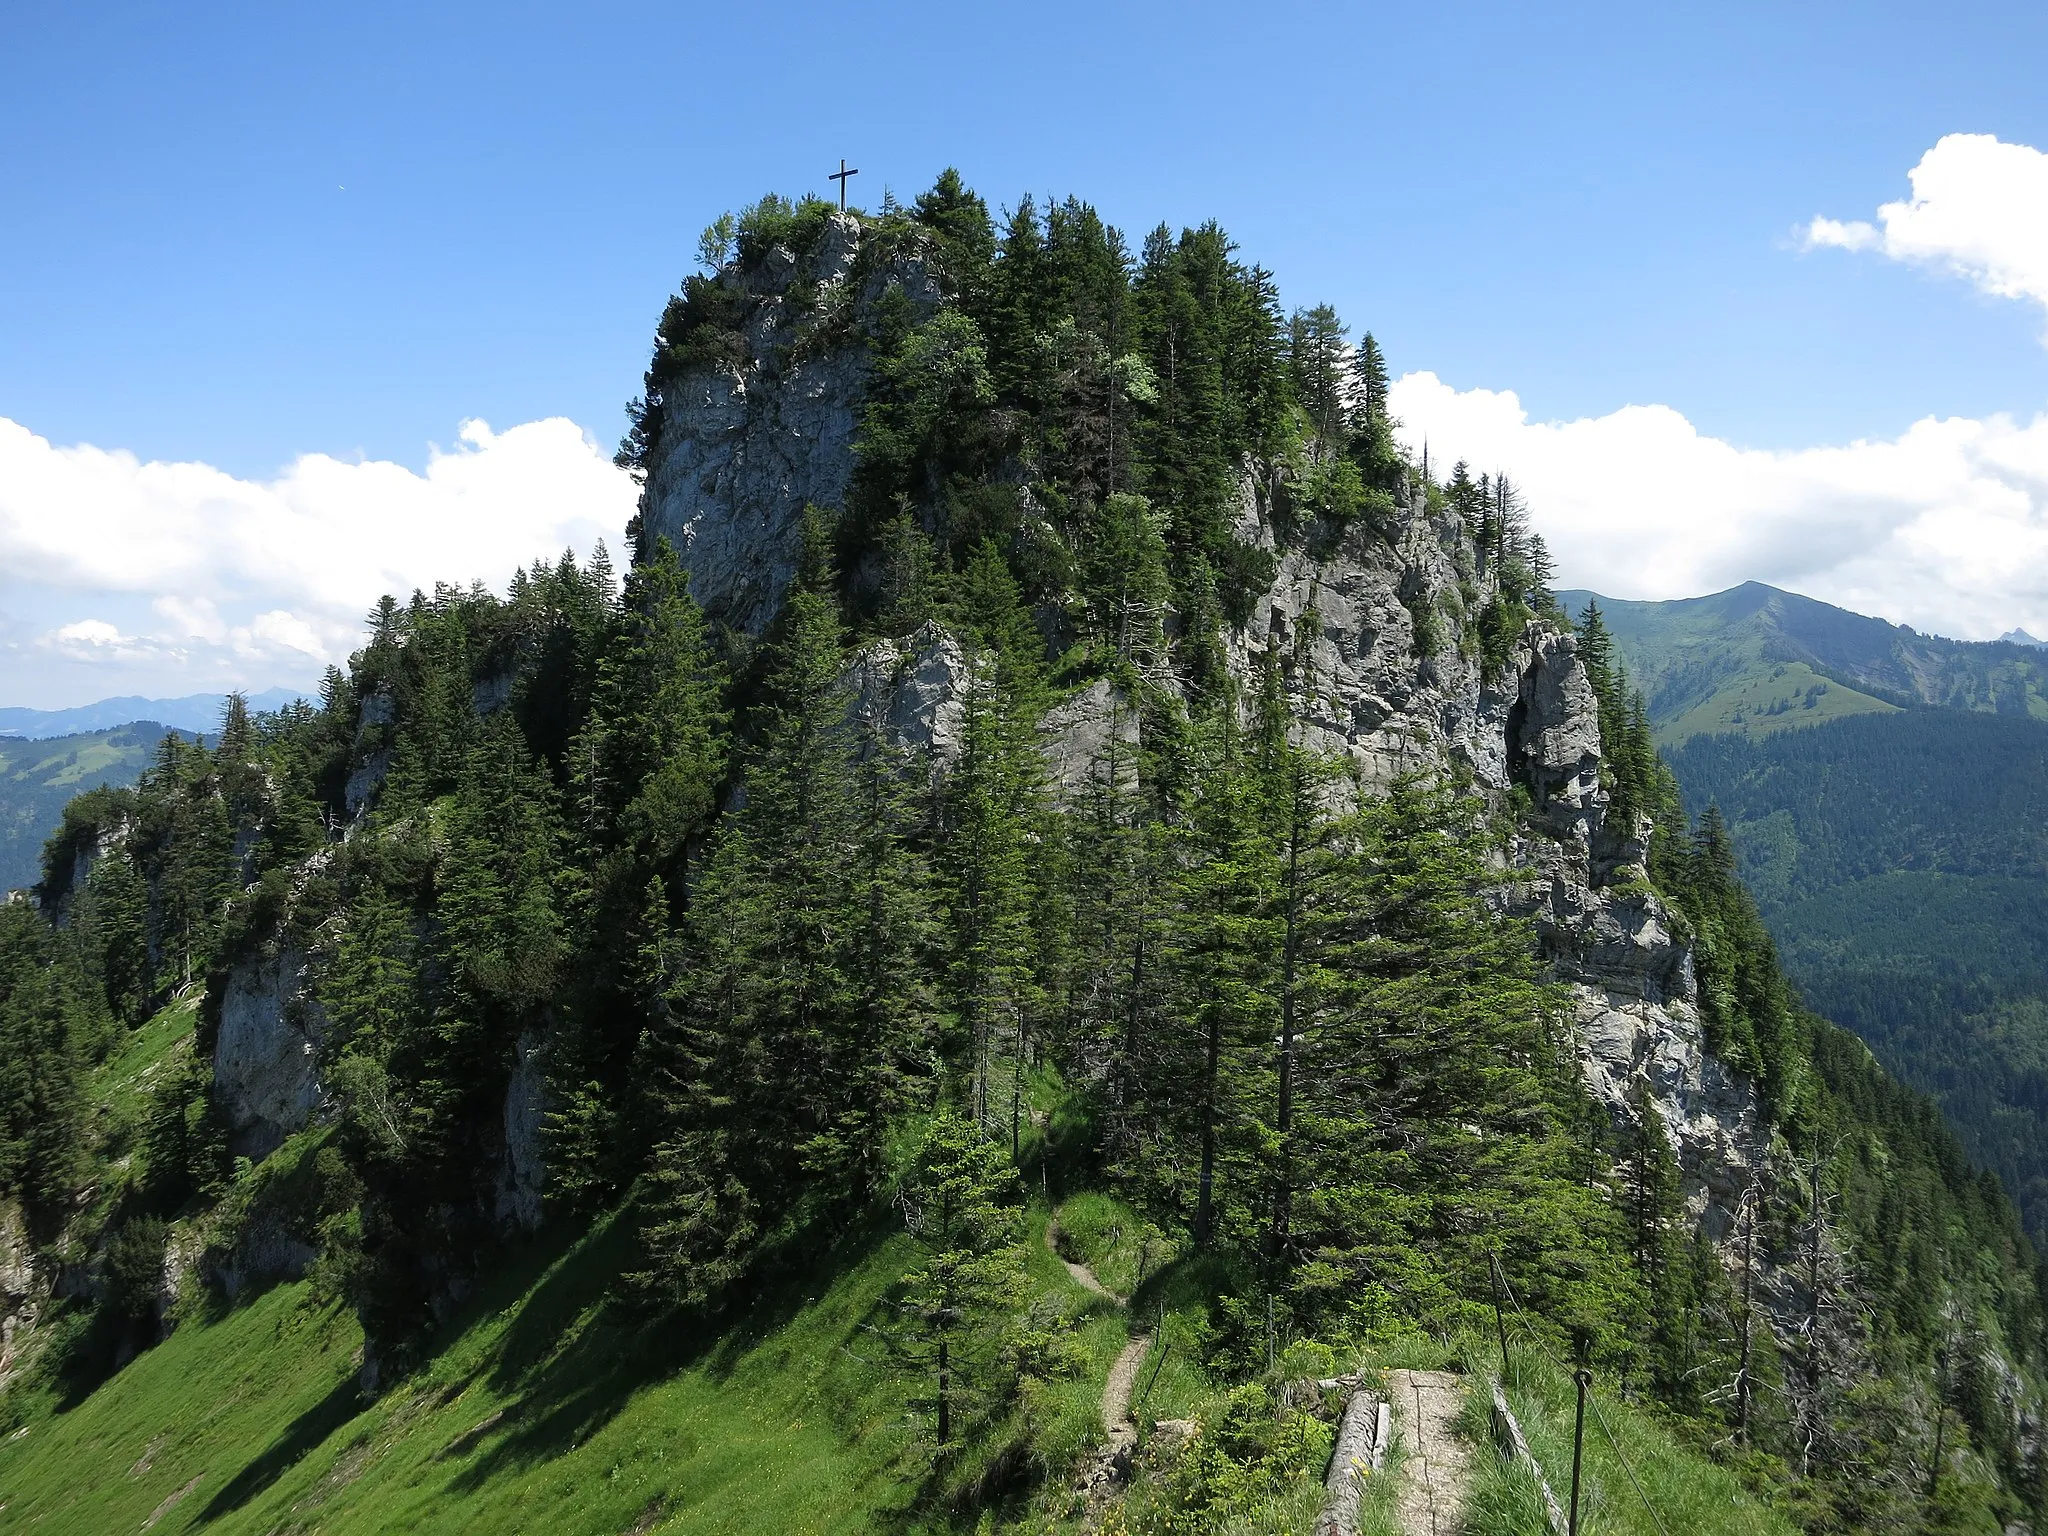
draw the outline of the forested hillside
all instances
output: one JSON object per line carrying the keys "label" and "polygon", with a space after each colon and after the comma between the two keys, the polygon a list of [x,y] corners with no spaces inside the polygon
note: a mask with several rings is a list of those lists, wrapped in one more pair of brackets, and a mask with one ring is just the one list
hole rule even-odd
{"label": "forested hillside", "polygon": [[[1483,1353],[1504,1282],[1532,1346],[1584,1355],[1610,1400],[1696,1466],[1719,1518],[1748,1520],[1733,1480],[1809,1530],[1996,1530],[2042,1510],[2043,1301],[2013,1207],[1927,1106],[1793,996],[1718,820],[1688,821],[1606,634],[1565,617],[1513,485],[1456,467],[1439,484],[1396,450],[1379,348],[1325,307],[1292,310],[1214,224],[1126,243],[1078,199],[993,216],[952,172],[913,204],[864,215],[771,198],[706,230],[700,271],[668,306],[622,456],[646,481],[623,581],[605,557],[536,564],[503,595],[453,586],[382,603],[317,707],[228,715],[212,748],[167,739],[135,789],[84,796],[47,849],[38,901],[0,908],[0,1163],[22,1291],[7,1338],[1,1526],[86,1507],[181,1529],[861,1529],[1299,1530],[1318,1499],[1334,1370]],[[1152,1373],[1138,1470],[1087,1482],[1109,1362],[1145,1351]]]}
{"label": "forested hillside", "polygon": [[2048,1229],[2048,727],[2032,721],[1921,710],[1755,740],[1700,736],[1668,754],[1692,810],[1717,805],[1792,975],[1810,1004],[1863,1036],[1894,1071],[1938,1100],[1975,1159],[2001,1174],[2037,1236]]}
{"label": "forested hillside", "polygon": [[[148,764],[166,728],[145,720],[106,729],[37,739],[0,737],[0,891],[25,889],[38,883],[43,844],[60,824],[65,804],[78,794],[96,787],[124,788],[133,784]],[[194,733],[179,733],[189,740]]]}

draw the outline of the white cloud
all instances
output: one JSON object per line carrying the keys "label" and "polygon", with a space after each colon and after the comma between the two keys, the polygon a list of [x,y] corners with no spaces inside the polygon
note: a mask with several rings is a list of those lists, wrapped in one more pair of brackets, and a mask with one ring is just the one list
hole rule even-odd
{"label": "white cloud", "polygon": [[1434,469],[1465,458],[1475,471],[1504,471],[1522,487],[1558,562],[1560,582],[1621,597],[1658,599],[1697,595],[1756,579],[1930,631],[1971,639],[1992,638],[2016,624],[2041,634],[2048,625],[2048,412],[2023,423],[2009,417],[1924,419],[1896,438],[1784,452],[1747,449],[1701,434],[1682,414],[1665,406],[1629,406],[1604,416],[1567,422],[1532,422],[1514,392],[1456,390],[1431,373],[1413,373],[1395,383],[1389,400],[1412,449],[1427,441]]}
{"label": "white cloud", "polygon": [[1912,199],[1884,204],[1877,211],[1877,224],[1817,217],[1801,230],[1806,246],[1878,251],[1896,260],[1934,265],[1969,279],[1986,292],[2001,297],[2030,300],[2048,307],[2048,155],[2027,145],[2006,143],[1989,134],[1949,134],[1938,141],[1911,171]]}
{"label": "white cloud", "polygon": [[[99,663],[106,675],[72,685],[120,690],[124,664],[181,659],[212,685],[304,680],[361,643],[361,618],[379,595],[477,579],[500,588],[519,564],[619,538],[637,495],[632,482],[578,426],[558,417],[495,432],[481,421],[464,422],[454,450],[433,450],[423,473],[389,461],[351,462],[323,454],[304,455],[271,481],[243,480],[201,463],[141,461],[128,452],[54,444],[0,417],[0,607],[43,613],[47,627],[33,644],[14,644],[7,671],[34,670],[37,657]],[[44,678],[6,692],[47,692]],[[129,634],[108,616],[126,612]]]}

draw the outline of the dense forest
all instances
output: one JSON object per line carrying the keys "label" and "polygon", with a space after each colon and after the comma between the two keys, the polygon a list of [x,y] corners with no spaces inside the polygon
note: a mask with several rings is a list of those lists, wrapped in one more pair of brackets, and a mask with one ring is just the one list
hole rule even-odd
{"label": "dense forest", "polygon": [[[1289,539],[1322,548],[1394,538],[1403,506],[1441,520],[1469,561],[1469,602],[1416,614],[1418,644],[1502,665],[1529,623],[1570,629],[1513,488],[1458,466],[1438,484],[1395,447],[1380,350],[1325,306],[1292,312],[1216,226],[1151,233],[1134,256],[1085,203],[1020,204],[1000,220],[950,173],[926,196],[867,218],[863,261],[911,250],[939,277],[942,301],[921,309],[893,288],[868,308],[817,306],[814,346],[859,327],[872,361],[848,505],[812,512],[796,581],[764,635],[738,635],[706,618],[674,548],[636,528],[623,582],[604,558],[534,565],[503,596],[450,586],[383,603],[319,704],[261,716],[231,704],[213,748],[168,737],[138,785],[75,800],[46,852],[41,903],[0,910],[0,1177],[45,1253],[92,1275],[46,1368],[88,1385],[151,1341],[166,1237],[201,1219],[210,1250],[249,1268],[255,1228],[285,1233],[366,1329],[365,1380],[382,1390],[431,1359],[448,1310],[519,1224],[622,1221],[634,1244],[620,1305],[711,1320],[809,1253],[878,1218],[907,1226],[922,1254],[880,1325],[940,1461],[1072,1365],[1058,1326],[1021,1305],[1008,1234],[1034,1190],[1101,1188],[1144,1217],[1150,1263],[1201,1302],[1200,1359],[1228,1381],[1268,1382],[1277,1347],[1490,1329],[1496,1268],[1559,1350],[1575,1350],[1814,1529],[1988,1529],[2035,1513],[2045,1492],[2034,1418],[2045,1337],[2033,1259],[2010,1204],[1922,1100],[1896,1086],[1851,1038],[1797,1006],[1716,813],[1688,821],[1596,611],[1578,621],[1615,815],[1655,821],[1642,873],[1691,947],[1708,1043],[1761,1091],[1772,1152],[1745,1202],[1739,1267],[1687,1218],[1671,1145],[1651,1108],[1618,1125],[1582,1082],[1568,1003],[1517,897],[1521,800],[1483,795],[1448,764],[1361,794],[1351,766],[1303,747],[1289,706],[1295,660],[1274,644],[1247,673],[1225,659],[1275,556],[1233,531],[1246,476]],[[326,1113],[267,1160],[237,1145],[210,1069],[232,976],[282,952],[307,957]],[[668,307],[622,459],[643,466],[661,443],[664,390],[738,348],[750,272],[823,236],[831,209],[770,199],[706,231],[705,268]],[[861,714],[850,656],[937,623],[968,660],[956,753],[906,757]],[[203,998],[195,1046],[125,1122],[89,1113],[82,1077],[179,998]],[[1105,681],[1118,716],[1077,789],[1051,783],[1039,728],[1055,703]],[[508,1092],[529,1076],[544,1107],[545,1205],[528,1213]],[[1778,1332],[1745,1281],[1768,1266],[1785,1298]]]}
{"label": "dense forest", "polygon": [[2048,801],[2048,725],[2029,720],[1914,709],[1751,740],[1700,736],[1668,754],[1693,809],[1719,805],[1744,873],[1784,951],[1785,965],[1813,1006],[1858,1034],[1907,1082],[1935,1096],[1975,1160],[2000,1174],[2037,1237],[2048,1227],[2048,1170],[2039,1133],[2048,1093],[2048,861],[2041,810]]}

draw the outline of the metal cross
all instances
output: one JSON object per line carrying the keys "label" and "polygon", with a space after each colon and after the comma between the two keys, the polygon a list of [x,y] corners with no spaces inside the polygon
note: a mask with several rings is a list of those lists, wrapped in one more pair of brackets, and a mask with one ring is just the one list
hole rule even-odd
{"label": "metal cross", "polygon": [[827,178],[839,182],[840,207],[843,212],[846,207],[847,178],[860,173],[857,169],[849,169],[843,156],[840,161],[840,170],[835,173],[829,173]]}

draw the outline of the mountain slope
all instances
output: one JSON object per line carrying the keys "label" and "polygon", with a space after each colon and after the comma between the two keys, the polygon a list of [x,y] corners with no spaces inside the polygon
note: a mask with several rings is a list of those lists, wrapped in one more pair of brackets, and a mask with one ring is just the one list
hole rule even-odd
{"label": "mountain slope", "polygon": [[[45,1352],[24,1380],[20,1479],[56,1514],[79,1470],[125,1525],[147,1500],[117,1487],[141,1436],[192,1430],[149,1518],[365,1526],[745,1523],[757,1494],[822,1467],[782,1522],[1070,1530],[1119,1476],[1087,1396],[1112,1351],[1144,1413],[1197,1418],[1124,1518],[1133,1536],[1305,1526],[1332,1402],[1297,1383],[1482,1336],[1506,1290],[1529,1337],[1622,1383],[1819,1530],[1911,1528],[1936,1493],[1987,1529],[2028,1511],[2044,1359],[2039,1288],[2012,1206],[1853,1039],[1798,1008],[1713,822],[1689,829],[1633,699],[1543,589],[1544,553],[1504,485],[1422,472],[1394,449],[1382,363],[1325,309],[1292,316],[1214,224],[1128,245],[1076,199],[1003,221],[953,176],[876,216],[771,198],[706,232],[706,266],[667,307],[621,459],[646,474],[623,594],[607,561],[531,568],[502,596],[468,587],[384,603],[319,709],[227,718],[213,747],[170,746],[135,794],[81,800],[43,900],[0,907],[0,1187],[12,1195],[13,1343]],[[299,1415],[263,1446],[203,1427],[238,1410],[263,1328],[207,1361],[205,1329],[301,1281],[353,1304],[367,1414],[284,1334],[320,1311],[265,1315]],[[1072,1257],[1133,1286],[1127,1307],[1081,1295],[1042,1242],[1048,1205],[1073,1193]],[[1149,1320],[1160,1350],[1141,1386],[1129,1352]],[[686,1502],[661,1504],[666,1456],[685,1462]]]}
{"label": "mountain slope", "polygon": [[152,720],[143,719],[112,728],[38,739],[0,737],[0,891],[31,887],[41,878],[40,859],[45,840],[58,828],[65,803],[78,794],[101,785],[124,787],[133,784],[149,764],[166,728]]}
{"label": "mountain slope", "polygon": [[2048,723],[1924,708],[1763,737],[1699,736],[1666,753],[1694,815],[1718,805],[1787,968],[1812,1006],[1858,1033],[1895,1072],[1939,1101],[1973,1157],[2001,1175],[2036,1237],[2048,1235]]}
{"label": "mountain slope", "polygon": [[1660,602],[1609,599],[1584,591],[1560,592],[1559,598],[1574,615],[1596,600],[1637,685],[1646,696],[1659,741],[1675,744],[1701,732],[1764,733],[1856,714],[1923,705],[2048,719],[2048,663],[2036,647],[2006,642],[1961,642],[1928,635],[1752,581],[1709,597]]}

